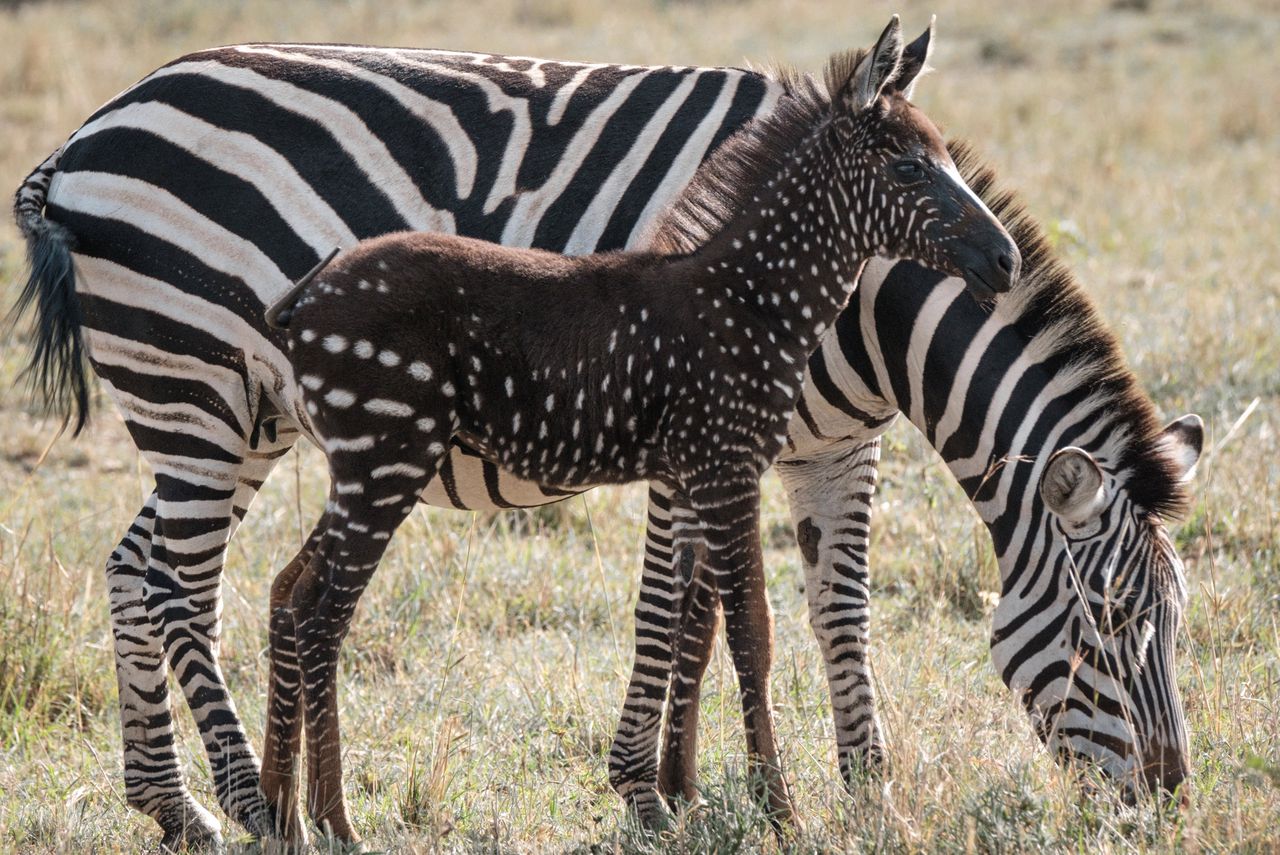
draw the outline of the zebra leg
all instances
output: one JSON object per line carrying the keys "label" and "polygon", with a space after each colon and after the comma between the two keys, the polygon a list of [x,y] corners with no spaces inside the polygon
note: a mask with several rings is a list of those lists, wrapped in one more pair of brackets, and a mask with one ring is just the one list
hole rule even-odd
{"label": "zebra leg", "polygon": [[[637,655],[619,727],[610,756],[611,783],[648,827],[665,821],[665,812],[654,794],[654,751],[661,726],[662,698],[654,693],[670,692],[666,733],[657,778],[657,792],[674,806],[677,798],[696,804],[697,750],[696,736],[701,680],[710,658],[717,626],[719,601],[714,581],[705,566],[706,556],[695,514],[678,502],[672,490],[655,482],[651,487],[644,568],[636,610]],[[676,682],[669,680],[674,670]]]}
{"label": "zebra leg", "polygon": [[673,658],[674,678],[671,683],[665,734],[658,776],[659,792],[675,807],[678,800],[693,806],[701,800],[697,788],[697,735],[702,681],[711,658],[719,620],[719,599],[714,578],[708,569],[706,548],[699,535],[697,540],[684,543],[677,537],[681,557],[677,573],[686,580],[679,619],[673,635]]}
{"label": "zebra leg", "polygon": [[688,576],[682,576],[673,570],[673,552],[684,548],[674,543],[673,514],[680,512],[672,489],[657,482],[650,484],[644,564],[635,613],[636,652],[632,672],[609,758],[610,783],[645,827],[655,828],[666,824],[667,813],[655,784],[658,777],[656,750],[661,729],[663,704],[667,692],[673,661],[673,633]]}
{"label": "zebra leg", "polygon": [[126,801],[131,807],[155,819],[164,832],[162,845],[171,849],[220,843],[220,823],[188,793],[179,764],[167,682],[168,669],[159,628],[149,617],[143,592],[154,532],[158,494],[153,491],[121,542],[108,559],[106,573],[120,704]]}
{"label": "zebra leg", "polygon": [[727,639],[738,678],[752,779],[763,785],[771,819],[779,829],[794,824],[794,811],[784,776],[776,741],[769,681],[773,654],[773,618],[765,584],[759,528],[760,509],[759,476],[750,470],[723,469],[702,477],[706,480],[689,484],[688,495],[701,527],[707,551],[707,564],[715,580],[724,611]]}
{"label": "zebra leg", "polygon": [[239,521],[235,508],[245,508],[276,458],[239,456],[224,463],[204,460],[184,472],[171,464],[157,476],[158,501],[152,549],[145,579],[145,603],[152,623],[159,628],[169,664],[184,693],[208,755],[219,802],[229,817],[255,835],[269,834],[275,822],[261,793],[258,762],[235,708],[218,661],[221,626],[221,577],[228,539]]}
{"label": "zebra leg", "polygon": [[851,788],[860,770],[879,768],[883,760],[883,746],[869,667],[869,583],[867,555],[873,497],[877,483],[880,439],[839,448],[801,460],[779,461],[777,468],[786,489],[804,566],[810,622],[825,660],[833,711],[841,776]]}

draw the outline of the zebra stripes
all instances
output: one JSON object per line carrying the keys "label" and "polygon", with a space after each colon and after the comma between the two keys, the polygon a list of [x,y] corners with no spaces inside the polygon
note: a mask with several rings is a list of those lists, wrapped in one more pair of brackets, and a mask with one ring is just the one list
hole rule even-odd
{"label": "zebra stripes", "polygon": [[[156,487],[107,564],[122,702],[127,798],[162,824],[168,841],[217,837],[219,824],[190,798],[178,768],[164,669],[178,676],[209,752],[221,807],[249,830],[263,831],[273,821],[256,789],[257,764],[217,667],[221,568],[227,541],[277,461],[300,436],[294,415],[301,402],[279,338],[261,323],[261,311],[336,244],[396,230],[433,225],[504,243],[574,251],[633,245],[702,159],[744,123],[775,108],[783,87],[765,74],[729,69],[589,65],[487,55],[343,46],[249,45],[190,54],[148,76],[103,107],[22,185],[15,209],[35,262],[26,298],[38,307],[35,364],[48,369],[45,390],[54,401],[88,403],[75,345],[81,315],[94,369],[156,474]],[[1037,505],[1032,465],[1004,466],[984,489],[982,475],[1027,413],[1048,412],[1017,444],[1049,449],[1059,440],[1112,450],[1114,502],[1155,513],[1175,508],[1147,415],[1127,435],[1106,414],[1151,406],[1134,391],[1077,411],[1078,429],[1054,431],[1058,397],[1078,384],[1127,375],[1111,338],[1081,300],[1056,309],[1041,295],[1008,325],[977,324],[968,343],[946,337],[954,307],[936,290],[928,314],[943,319],[912,338],[920,302],[874,301],[878,283],[901,283],[909,268],[878,266],[863,277],[861,295],[812,359],[785,456],[800,461],[880,433],[901,407],[937,443],[992,526],[1010,605],[997,619],[996,664],[1016,686],[1063,660],[1028,643],[1045,586],[1063,560],[1064,534]],[[656,582],[672,565],[662,524],[673,512],[654,504],[637,626],[642,678],[632,680],[618,744],[611,756],[642,763],[657,740],[644,734],[662,703],[664,636],[680,608],[680,585]],[[560,491],[524,483],[456,445],[423,497],[434,505],[476,509],[530,506],[562,498]],[[1178,575],[1176,555],[1144,516],[1130,576]],[[841,586],[858,544],[831,537],[819,521],[817,576]],[[814,466],[792,489],[836,502],[859,491],[835,470]],[[1169,711],[1170,671],[1140,718],[1171,730],[1166,741],[1176,745],[1182,715]],[[842,633],[823,651],[845,685]],[[1172,639],[1163,625],[1148,645],[1170,643],[1148,661],[1171,662]],[[1026,396],[1028,365],[1038,365],[1045,394]],[[1050,269],[1057,263],[1040,247],[1023,260]],[[823,520],[861,513],[854,504],[824,510]],[[1048,333],[1079,344],[1060,352],[1046,347]],[[875,744],[844,733],[858,714],[852,706],[840,745]],[[74,247],[75,277],[56,263]],[[1101,373],[1079,370],[1082,359],[1103,364]],[[988,187],[972,186],[996,208]],[[997,311],[1016,309],[1007,295]]]}

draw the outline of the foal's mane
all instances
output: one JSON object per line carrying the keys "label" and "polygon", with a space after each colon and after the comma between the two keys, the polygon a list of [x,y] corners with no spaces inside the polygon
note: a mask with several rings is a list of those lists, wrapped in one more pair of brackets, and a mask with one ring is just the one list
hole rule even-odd
{"label": "foal's mane", "polygon": [[766,70],[765,74],[783,87],[773,112],[748,123],[717,148],[698,169],[694,177],[655,225],[649,247],[660,254],[686,254],[704,245],[752,203],[760,188],[780,173],[794,152],[824,124],[830,115],[830,93],[839,92],[868,51],[858,50],[832,54],[824,71],[825,88],[811,76],[786,65]]}
{"label": "foal's mane", "polygon": [[1125,361],[1118,341],[1075,276],[1061,261],[1045,233],[1014,192],[999,187],[995,173],[965,141],[949,141],[947,147],[963,179],[996,216],[1017,243],[1023,257],[1020,281],[996,302],[995,313],[1029,339],[1049,331],[1049,350],[1069,358],[1075,386],[1084,386],[1103,403],[1104,417],[1123,434],[1117,468],[1127,471],[1125,486],[1136,505],[1164,517],[1179,517],[1187,512],[1190,500],[1173,460],[1161,450],[1161,425],[1153,406]]}

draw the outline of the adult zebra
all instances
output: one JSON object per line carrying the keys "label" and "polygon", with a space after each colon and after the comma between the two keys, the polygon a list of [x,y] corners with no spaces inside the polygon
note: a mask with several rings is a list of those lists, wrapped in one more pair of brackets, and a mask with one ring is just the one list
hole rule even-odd
{"label": "adult zebra", "polygon": [[[402,228],[432,228],[573,253],[635,243],[658,211],[689,179],[699,162],[734,130],[787,96],[789,80],[742,70],[591,65],[469,54],[343,46],[247,45],[195,53],[160,69],[105,105],[23,184],[16,201],[17,220],[30,242],[34,270],[23,300],[37,302],[36,374],[51,399],[78,407],[77,428],[88,413],[79,334],[82,323],[94,367],[156,473],[156,487],[107,564],[121,703],[128,803],[157,819],[170,843],[217,836],[219,824],[188,794],[178,767],[166,681],[166,659],[188,699],[209,756],[221,807],[244,827],[263,833],[273,821],[258,789],[258,768],[217,664],[221,572],[227,541],[272,467],[299,436],[289,417],[297,398],[280,339],[261,323],[261,310],[334,245]],[[657,803],[652,784],[638,787],[630,763],[645,772],[637,724],[653,729],[670,657],[670,639],[645,625],[675,609],[675,586],[656,583],[670,516],[658,496],[652,510],[646,590],[637,607],[642,629],[628,705],[650,708],[625,716],[611,763],[614,783],[637,807]],[[879,366],[829,343],[815,358],[794,432],[796,452],[817,460],[844,435],[809,426],[837,409],[858,422],[857,376],[871,390],[912,383],[897,361]],[[460,509],[525,506],[557,500],[561,491],[519,482],[459,447],[424,499]],[[865,593],[820,552],[815,563],[842,599],[824,607],[820,636],[837,691],[851,691],[837,608],[852,606],[848,620],[862,622]],[[840,520],[848,511],[845,495],[825,491],[818,466],[789,480],[809,520]],[[1153,579],[1153,530],[1095,552],[1133,568],[1128,578]],[[1157,699],[1168,720],[1182,722],[1171,677]],[[843,700],[836,704],[842,746],[858,744],[843,734],[856,724]],[[1168,663],[1173,639],[1161,626],[1157,661]],[[966,412],[986,412],[979,385]],[[1008,510],[1014,525],[1031,520],[1020,505]],[[969,366],[963,361],[934,367],[948,376]],[[1060,665],[1070,659],[1066,650],[1049,654]]]}

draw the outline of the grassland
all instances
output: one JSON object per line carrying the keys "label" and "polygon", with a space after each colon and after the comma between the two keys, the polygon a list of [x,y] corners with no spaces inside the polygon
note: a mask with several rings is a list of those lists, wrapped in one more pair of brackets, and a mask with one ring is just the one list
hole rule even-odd
{"label": "grassland", "polygon": [[[1164,415],[1200,412],[1210,432],[1191,517],[1175,530],[1193,593],[1178,665],[1194,739],[1192,805],[1180,816],[1080,799],[1070,781],[1039,750],[1026,720],[989,666],[982,592],[995,587],[988,539],[945,470],[908,424],[888,435],[874,546],[876,668],[889,744],[888,773],[848,796],[838,782],[821,660],[807,627],[799,563],[778,483],[766,483],[766,555],[780,643],[774,684],[782,742],[804,824],[797,850],[976,851],[1275,851],[1280,848],[1280,124],[1280,15],[1270,0],[1006,3],[990,0],[895,3],[910,31],[939,13],[938,72],[920,85],[918,100],[954,133],[975,139],[1023,193],[1116,328],[1134,368]],[[744,794],[742,744],[732,668],[718,651],[704,697],[703,776],[709,808],[657,841],[630,831],[607,783],[605,756],[628,667],[644,496],[634,489],[594,493],[555,512],[487,517],[424,509],[404,526],[363,604],[342,661],[349,797],[370,845],[390,850],[748,851],[776,846]],[[827,51],[870,42],[888,15],[885,5],[765,0],[599,5],[582,0],[362,0],[276,4],[99,0],[26,4],[0,11],[0,185],[13,187],[99,104],[158,65],[190,49],[243,40],[331,40],[419,45],[630,62],[730,63],[781,60],[816,70]],[[0,851],[134,851],[157,840],[154,825],[125,806],[102,563],[150,487],[147,472],[109,406],[81,439],[54,441],[57,426],[30,408],[17,378],[26,347],[20,332],[0,343]],[[294,550],[324,491],[319,455],[305,448],[277,470],[232,545],[226,577],[225,668],[252,736],[262,738],[268,579]],[[7,221],[0,228],[0,305],[10,305],[23,266],[18,236]],[[205,760],[186,712],[179,713],[184,760],[199,799],[214,806]]]}

